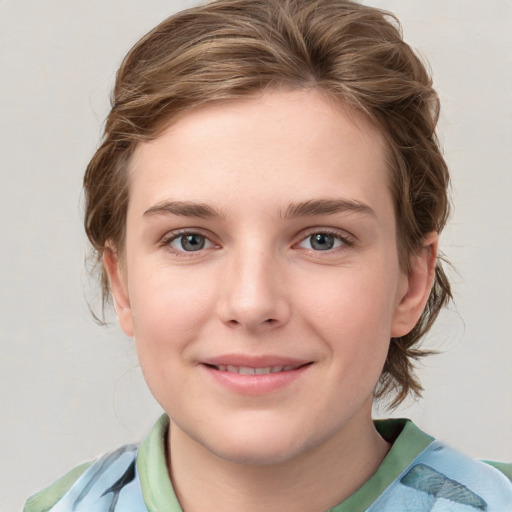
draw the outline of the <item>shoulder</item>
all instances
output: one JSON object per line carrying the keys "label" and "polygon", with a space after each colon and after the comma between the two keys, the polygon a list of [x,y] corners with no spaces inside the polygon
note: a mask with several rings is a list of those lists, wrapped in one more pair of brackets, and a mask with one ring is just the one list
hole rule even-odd
{"label": "shoulder", "polygon": [[485,460],[483,462],[495,468],[505,475],[512,483],[512,463],[510,463],[491,461]]}
{"label": "shoulder", "polygon": [[417,459],[400,481],[404,485],[425,492],[429,492],[437,498],[443,498],[454,503],[468,505],[478,510],[499,511],[506,510],[512,503],[512,482],[497,468],[483,462],[471,458],[459,452],[439,441],[434,441]]}
{"label": "shoulder", "polygon": [[130,503],[130,512],[146,511],[140,490],[136,466],[138,445],[125,445],[103,456],[96,461],[83,464],[74,469],[42,491],[28,499],[25,505],[24,512],[43,512],[88,511],[94,510],[98,512],[115,510],[121,512],[125,510],[122,505],[124,501]]}
{"label": "shoulder", "polygon": [[439,507],[448,506],[450,511],[469,510],[484,510],[490,512],[501,512],[509,509],[512,502],[512,483],[510,479],[512,466],[504,463],[485,463],[468,457],[437,440],[433,441],[415,457],[373,505],[368,511],[400,510],[407,505],[414,504],[414,511],[430,510],[437,502]]}
{"label": "shoulder", "polygon": [[86,462],[76,467],[70,471],[46,488],[28,499],[23,510],[26,512],[41,512],[49,510],[67,491],[74,483],[94,462]]}

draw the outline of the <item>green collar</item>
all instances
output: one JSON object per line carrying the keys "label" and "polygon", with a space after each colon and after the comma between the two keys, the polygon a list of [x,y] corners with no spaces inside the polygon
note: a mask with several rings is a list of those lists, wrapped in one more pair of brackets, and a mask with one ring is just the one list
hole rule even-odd
{"label": "green collar", "polygon": [[381,436],[393,445],[374,475],[367,481],[354,493],[340,504],[333,508],[328,512],[364,512],[384,491],[434,439],[420,430],[413,422],[407,419],[389,419],[385,420],[374,420],[375,427]]}
{"label": "green collar", "polygon": [[183,512],[175,494],[168,472],[166,461],[166,437],[169,424],[169,419],[167,415],[163,414],[156,423],[149,434],[140,446],[137,458],[137,464],[143,497],[149,512],[159,512],[163,511],[174,512]]}
{"label": "green collar", "polygon": [[[424,433],[409,420],[403,419],[375,420],[376,430],[389,442],[394,444],[377,471],[364,485],[348,498],[328,512],[364,512],[422,451],[432,442],[433,438]],[[137,459],[137,464],[144,500],[149,512],[160,512],[164,510],[171,512],[183,512],[174,492],[168,473],[166,462],[166,437],[169,424],[168,416],[164,414],[159,419],[140,447]]]}

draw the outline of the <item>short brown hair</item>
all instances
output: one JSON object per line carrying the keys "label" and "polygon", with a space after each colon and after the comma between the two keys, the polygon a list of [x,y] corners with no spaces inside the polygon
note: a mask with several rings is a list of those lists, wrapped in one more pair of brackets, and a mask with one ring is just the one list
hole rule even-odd
{"label": "short brown hair", "polygon": [[[84,179],[86,205],[85,228],[100,263],[107,241],[122,253],[129,196],[127,166],[137,143],[156,138],[181,112],[207,104],[247,97],[269,87],[291,89],[314,88],[362,113],[378,125],[387,142],[391,188],[396,216],[400,262],[403,269],[409,270],[410,259],[430,231],[442,231],[450,209],[447,194],[449,175],[435,133],[439,110],[439,102],[428,73],[421,61],[403,40],[399,23],[392,14],[347,0],[216,0],[206,5],[186,10],[168,18],[141,39],[128,53],[118,71],[103,141],[87,167]],[[377,398],[394,391],[393,405],[398,405],[410,392],[418,396],[422,389],[413,371],[413,360],[430,353],[418,348],[419,339],[427,332],[442,307],[451,297],[449,282],[438,260],[435,282],[421,319],[409,334],[391,340],[388,356],[376,392]],[[107,275],[102,268],[103,307],[108,302],[110,293]]]}

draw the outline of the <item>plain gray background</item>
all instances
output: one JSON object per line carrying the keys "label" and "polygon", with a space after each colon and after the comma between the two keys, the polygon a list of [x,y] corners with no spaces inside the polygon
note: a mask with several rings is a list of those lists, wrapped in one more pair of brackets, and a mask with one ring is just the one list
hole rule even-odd
{"label": "plain gray background", "polygon": [[[0,394],[1,414],[0,511],[19,511],[26,497],[45,486],[72,467],[121,444],[142,439],[160,412],[143,383],[132,342],[116,328],[97,328],[89,313],[85,296],[94,301],[95,293],[83,264],[87,246],[81,225],[81,182],[83,171],[99,140],[115,72],[126,51],[141,36],[170,13],[197,2],[182,0],[0,0],[0,229],[2,245],[0,260],[0,333],[3,353],[0,362]],[[512,460],[512,104],[512,1],[506,0],[375,0],[366,3],[394,11],[402,20],[406,40],[429,58],[443,106],[439,132],[452,173],[455,209],[442,241],[443,249],[456,268],[452,278],[457,306],[444,313],[426,345],[442,350],[444,354],[427,359],[419,372],[426,389],[424,400],[401,407],[392,416],[411,416],[423,429],[475,457]]]}

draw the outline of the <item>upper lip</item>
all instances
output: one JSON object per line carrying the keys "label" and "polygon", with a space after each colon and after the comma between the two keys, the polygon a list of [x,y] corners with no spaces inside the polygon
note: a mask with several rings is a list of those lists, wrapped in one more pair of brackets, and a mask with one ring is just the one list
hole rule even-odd
{"label": "upper lip", "polygon": [[203,364],[214,366],[227,365],[242,367],[261,368],[283,366],[294,366],[299,367],[313,361],[276,355],[264,355],[252,356],[245,354],[226,354],[205,359],[200,361]]}

